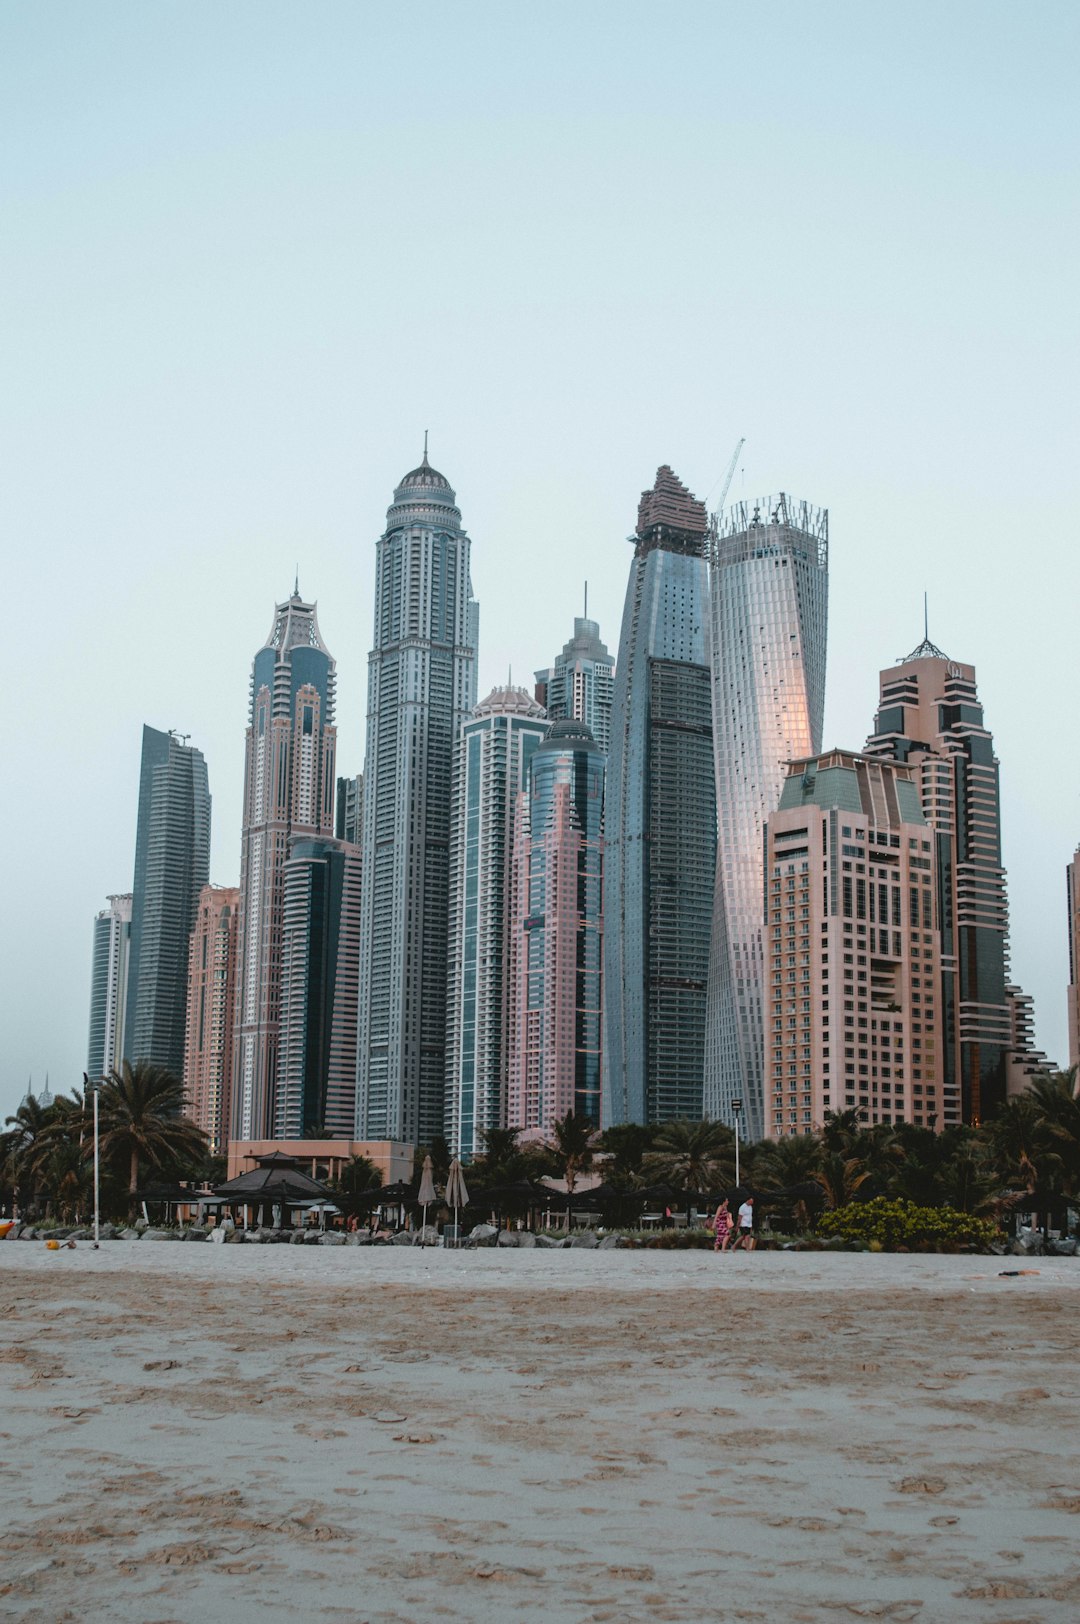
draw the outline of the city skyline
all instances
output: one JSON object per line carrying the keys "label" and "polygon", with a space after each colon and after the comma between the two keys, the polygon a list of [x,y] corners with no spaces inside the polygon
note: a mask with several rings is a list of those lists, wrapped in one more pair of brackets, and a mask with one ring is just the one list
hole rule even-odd
{"label": "city skyline", "polygon": [[[239,4],[215,15],[197,6],[181,28],[147,8],[9,8],[1,22],[10,293],[4,312],[10,385],[0,415],[8,467],[0,518],[12,546],[10,584],[43,657],[34,701],[7,714],[10,757],[81,791],[77,825],[52,796],[39,809],[52,860],[42,875],[9,861],[11,902],[29,933],[5,944],[0,976],[6,999],[0,1110],[14,1109],[30,1078],[70,1088],[85,1065],[89,924],[109,895],[129,889],[141,725],[184,728],[207,757],[216,798],[210,878],[236,883],[241,815],[236,748],[250,659],[298,564],[339,662],[343,770],[362,765],[373,529],[394,474],[420,457],[423,430],[466,498],[485,624],[479,690],[547,664],[590,585],[589,608],[613,647],[625,582],[612,545],[632,528],[632,495],[663,460],[711,505],[734,444],[746,435],[730,499],[769,489],[802,490],[828,500],[834,552],[824,747],[864,739],[880,670],[918,642],[927,587],[933,640],[975,664],[1002,769],[1002,857],[1010,879],[1012,972],[1035,1000],[1039,1044],[1058,1062],[1067,1054],[1062,876],[1080,825],[1080,763],[1061,750],[1056,705],[1030,702],[1017,644],[1034,629],[1041,684],[1060,695],[1072,690],[1076,403],[1068,359],[1077,345],[1075,212],[1064,208],[1079,153],[1069,74],[1080,32],[1076,9],[1049,1],[1033,13],[996,3],[885,12],[824,2],[812,10],[782,3],[761,14],[679,4],[662,21],[632,5],[613,44],[598,12],[552,13],[548,29],[471,6],[425,12],[422,39],[456,113],[433,93],[399,121],[400,63],[417,59],[414,14],[367,17],[333,2],[302,16]],[[688,62],[769,61],[775,93],[763,108],[753,74],[731,74],[724,95],[655,103],[658,76],[680,83]],[[410,198],[424,196],[431,253],[385,252]],[[765,206],[800,252],[732,252],[731,234],[759,235]],[[693,253],[634,253],[646,216],[693,239]],[[26,800],[10,793],[2,808],[5,851],[18,850]],[[18,638],[3,647],[13,691],[25,680]],[[442,390],[417,392],[437,359]]]}

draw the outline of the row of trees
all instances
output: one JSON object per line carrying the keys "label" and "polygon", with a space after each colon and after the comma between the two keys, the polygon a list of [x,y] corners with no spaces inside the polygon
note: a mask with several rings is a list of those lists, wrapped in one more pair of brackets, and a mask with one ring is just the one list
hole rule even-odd
{"label": "row of trees", "polygon": [[[135,1209],[144,1179],[160,1182],[224,1179],[224,1163],[210,1157],[206,1135],[184,1115],[181,1083],[166,1069],[146,1063],[125,1064],[102,1081],[98,1096],[101,1213],[112,1218]],[[0,1202],[4,1207],[70,1222],[86,1219],[92,1211],[93,1107],[89,1089],[58,1097],[45,1108],[30,1095],[6,1121],[6,1131],[0,1135]]]}
{"label": "row of trees", "polygon": [[[827,1115],[823,1132],[743,1146],[741,1181],[764,1191],[801,1190],[801,1219],[817,1207],[834,1209],[880,1196],[995,1218],[1014,1208],[1055,1214],[1080,1203],[1080,1105],[1072,1071],[1038,1079],[982,1128],[956,1127],[937,1133],[908,1124],[862,1128],[854,1111]],[[597,1134],[587,1119],[570,1113],[555,1125],[550,1143],[521,1145],[516,1129],[489,1129],[483,1155],[473,1161],[467,1178],[479,1202],[484,1190],[536,1181],[544,1175],[564,1178],[570,1192],[601,1157],[604,1182],[617,1197],[664,1185],[674,1192],[715,1193],[735,1184],[734,1138],[730,1129],[716,1122],[674,1122],[653,1128],[627,1124]],[[112,1216],[134,1208],[143,1182],[222,1181],[225,1164],[210,1157],[206,1137],[184,1114],[181,1084],[160,1066],[126,1064],[103,1081],[98,1098],[102,1212]],[[92,1102],[88,1091],[79,1091],[43,1107],[32,1097],[23,1102],[0,1136],[0,1203],[69,1221],[87,1217],[92,1204]],[[345,1206],[379,1183],[378,1171],[359,1157],[344,1169],[338,1186]],[[424,1154],[431,1153],[437,1181],[445,1182],[451,1153],[444,1139],[417,1151],[417,1176]]]}
{"label": "row of trees", "polygon": [[[855,1111],[827,1115],[823,1132],[742,1146],[740,1172],[742,1184],[764,1191],[800,1190],[797,1216],[804,1221],[815,1208],[835,1209],[880,1197],[906,1200],[923,1207],[947,1207],[976,1216],[999,1217],[1013,1209],[1059,1214],[1069,1205],[1080,1206],[1080,1101],[1076,1094],[1074,1072],[1036,1079],[1029,1092],[1010,1100],[994,1119],[980,1128],[954,1127],[938,1133],[909,1124],[862,1127]],[[627,1124],[597,1134],[586,1119],[571,1114],[555,1125],[550,1145],[521,1145],[516,1129],[488,1130],[483,1154],[470,1166],[469,1181],[479,1200],[485,1187],[502,1187],[547,1175],[565,1178],[569,1191],[598,1162],[609,1189],[627,1194],[663,1185],[675,1192],[714,1193],[735,1188],[735,1151],[733,1131],[721,1123],[682,1120],[653,1128]],[[444,1177],[450,1151],[443,1140],[429,1146],[438,1177]]]}

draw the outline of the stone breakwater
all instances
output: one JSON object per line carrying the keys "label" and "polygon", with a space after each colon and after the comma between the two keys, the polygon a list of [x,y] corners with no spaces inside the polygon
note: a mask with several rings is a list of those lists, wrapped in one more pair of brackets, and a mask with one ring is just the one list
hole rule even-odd
{"label": "stone breakwater", "polygon": [[[273,1244],[340,1247],[395,1246],[435,1246],[438,1238],[433,1229],[376,1238],[365,1232],[348,1233],[294,1228],[276,1229],[265,1227],[246,1230],[236,1229],[226,1234],[225,1244]],[[568,1237],[521,1231],[497,1230],[491,1225],[479,1225],[458,1244],[463,1249],[494,1246],[523,1249],[629,1249],[635,1243],[620,1235],[602,1235],[588,1229]],[[202,1227],[164,1228],[140,1224],[132,1226],[100,1225],[100,1241],[149,1242],[208,1242],[214,1231]],[[93,1229],[85,1226],[57,1227],[25,1225],[12,1228],[5,1239],[24,1241],[92,1242]]]}

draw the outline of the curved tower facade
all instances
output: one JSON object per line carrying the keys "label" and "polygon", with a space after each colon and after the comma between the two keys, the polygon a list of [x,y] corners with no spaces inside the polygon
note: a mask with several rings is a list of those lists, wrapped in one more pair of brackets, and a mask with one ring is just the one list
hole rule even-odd
{"label": "curved tower facade", "polygon": [[665,465],[641,498],[617,664],[607,785],[602,1124],[649,1123],[701,1116],[709,946],[716,854],[716,805],[708,654],[707,515],[703,507]]}
{"label": "curved tower facade", "polygon": [[429,465],[426,452],[422,464],[405,475],[396,490],[377,549],[374,645],[369,658],[367,748],[365,772],[357,1079],[357,1138],[427,1143],[443,1134],[451,812],[454,750],[462,726],[475,706],[478,605],[472,597],[469,544],[449,481]]}
{"label": "curved tower facade", "polygon": [[289,599],[276,607],[270,635],[254,658],[246,748],[237,961],[236,1029],[234,1035],[232,1137],[244,1140],[270,1139],[275,1128],[280,1008],[284,881],[290,835],[333,836],[336,732],[334,721],[336,666],[319,633],[315,604],[302,601],[297,588]]}
{"label": "curved tower facade", "polygon": [[764,1067],[763,1036],[764,826],[779,804],[788,761],[820,753],[825,691],[828,585],[828,512],[782,494],[753,504],[739,503],[725,511],[713,537],[710,573],[712,690],[719,842],[710,964],[704,1110],[707,1117],[732,1122],[732,1101],[741,1100],[747,1137],[760,1138],[764,1131]]}

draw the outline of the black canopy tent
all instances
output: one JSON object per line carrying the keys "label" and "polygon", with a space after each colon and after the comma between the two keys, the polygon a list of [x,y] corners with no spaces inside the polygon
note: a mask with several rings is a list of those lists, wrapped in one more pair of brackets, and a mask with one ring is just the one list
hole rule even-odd
{"label": "black canopy tent", "polygon": [[304,1172],[295,1159],[276,1154],[261,1159],[258,1167],[215,1188],[215,1195],[230,1205],[261,1208],[277,1206],[284,1212],[300,1207],[305,1208],[313,1205],[336,1206],[333,1192]]}

